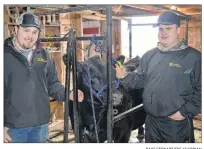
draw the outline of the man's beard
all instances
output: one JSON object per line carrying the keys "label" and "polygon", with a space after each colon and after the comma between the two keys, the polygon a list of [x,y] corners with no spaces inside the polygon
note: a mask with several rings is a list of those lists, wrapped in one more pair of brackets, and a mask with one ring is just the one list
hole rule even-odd
{"label": "man's beard", "polygon": [[33,43],[29,43],[27,44],[23,44],[22,47],[24,49],[30,49],[35,45]]}

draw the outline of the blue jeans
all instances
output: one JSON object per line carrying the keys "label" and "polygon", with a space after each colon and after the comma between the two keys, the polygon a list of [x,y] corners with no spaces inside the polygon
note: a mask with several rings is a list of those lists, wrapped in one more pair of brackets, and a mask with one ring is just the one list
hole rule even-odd
{"label": "blue jeans", "polygon": [[12,139],[11,143],[46,143],[46,141],[48,137],[48,124],[44,124],[44,125],[35,126],[31,127],[21,128],[9,128],[8,130],[8,134]]}

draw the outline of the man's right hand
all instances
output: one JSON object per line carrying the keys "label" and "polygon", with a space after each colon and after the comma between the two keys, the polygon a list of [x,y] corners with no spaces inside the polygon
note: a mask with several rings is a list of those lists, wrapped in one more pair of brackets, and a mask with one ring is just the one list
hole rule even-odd
{"label": "man's right hand", "polygon": [[116,67],[116,74],[117,78],[121,79],[127,76],[127,72],[125,67],[123,66],[119,66],[121,67]]}
{"label": "man's right hand", "polygon": [[8,129],[10,128],[4,127],[4,143],[7,143],[12,141],[12,139],[8,134]]}

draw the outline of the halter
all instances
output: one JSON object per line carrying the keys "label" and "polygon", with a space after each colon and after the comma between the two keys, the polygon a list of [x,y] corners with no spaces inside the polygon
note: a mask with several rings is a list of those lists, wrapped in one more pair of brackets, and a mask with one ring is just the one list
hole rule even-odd
{"label": "halter", "polygon": [[[108,85],[104,85],[97,93],[92,87],[91,82],[90,67],[88,63],[87,65],[88,70],[87,72],[88,76],[88,80],[83,77],[83,74],[82,77],[84,82],[87,87],[90,88],[94,96],[100,101],[103,106],[105,106],[105,102],[101,99],[102,95],[102,93],[106,90],[107,90]],[[118,79],[114,80],[112,83],[114,88],[115,87],[116,89],[120,87],[119,86],[120,83]]]}
{"label": "halter", "polygon": [[[96,138],[97,142],[99,142],[97,126],[96,122],[94,106],[92,94],[101,102],[102,106],[102,109],[105,105],[105,102],[101,99],[102,95],[103,92],[107,89],[108,85],[103,86],[97,93],[92,87],[91,80],[90,70],[90,66],[91,65],[87,64],[88,71],[87,72],[88,76],[88,80],[86,80],[83,76],[82,74],[82,77],[84,82],[89,89],[90,90],[91,98],[92,107],[94,123]],[[92,36],[91,42],[87,47],[86,49],[88,49],[88,59],[90,56],[90,50],[92,45],[95,44],[96,48],[95,51],[98,52],[104,52],[106,55],[107,53],[103,48],[101,44],[101,42],[97,42],[95,39],[96,34],[95,36],[94,34],[94,36]],[[111,83],[114,84],[114,87],[117,88],[119,87],[119,80],[116,79],[116,80]],[[117,62],[113,57],[112,60],[113,64],[116,64]]]}
{"label": "halter", "polygon": [[[96,46],[95,51],[98,52],[102,52],[100,53],[104,52],[107,56],[107,52],[104,50],[102,45],[100,41],[98,41],[94,38],[96,38],[96,35],[93,35],[91,41],[91,42],[87,47],[86,49],[88,49],[88,57],[90,57],[90,53],[91,47],[93,44]],[[114,66],[117,62],[119,64],[116,59],[112,57],[112,63]]]}

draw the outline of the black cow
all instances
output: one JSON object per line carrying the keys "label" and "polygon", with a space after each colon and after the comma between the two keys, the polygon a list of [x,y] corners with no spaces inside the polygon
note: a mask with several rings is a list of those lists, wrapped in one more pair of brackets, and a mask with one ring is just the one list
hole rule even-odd
{"label": "black cow", "polygon": [[[107,140],[107,83],[108,85],[107,76],[107,64],[103,59],[98,56],[93,56],[85,61],[77,63],[78,87],[84,94],[84,98],[83,102],[79,103],[80,127],[80,142],[90,142],[92,143],[97,142],[96,136],[96,130],[98,134],[99,142],[103,142]],[[112,67],[112,80],[113,102],[114,116],[115,116],[126,111],[134,106],[138,105],[142,103],[142,97],[141,99],[142,90],[126,91],[123,86],[120,85],[116,77],[116,73],[114,67]],[[113,133],[113,141],[116,143],[128,143],[130,136],[132,130],[139,128],[144,124],[145,118],[145,114],[144,110],[140,110],[140,111],[119,121],[114,124]],[[136,69],[137,65],[139,65],[138,57],[135,58],[125,64],[124,64],[130,72]],[[72,128],[74,128],[73,121],[73,104],[70,100],[70,111],[69,111],[72,124]],[[144,138],[143,129],[139,129],[143,131],[138,133]],[[124,57],[119,57],[118,60],[124,62]],[[95,131],[94,118],[95,118],[97,129],[96,129]],[[94,105],[95,115],[94,117],[92,108]],[[91,100],[90,92],[92,92],[92,98]]]}

